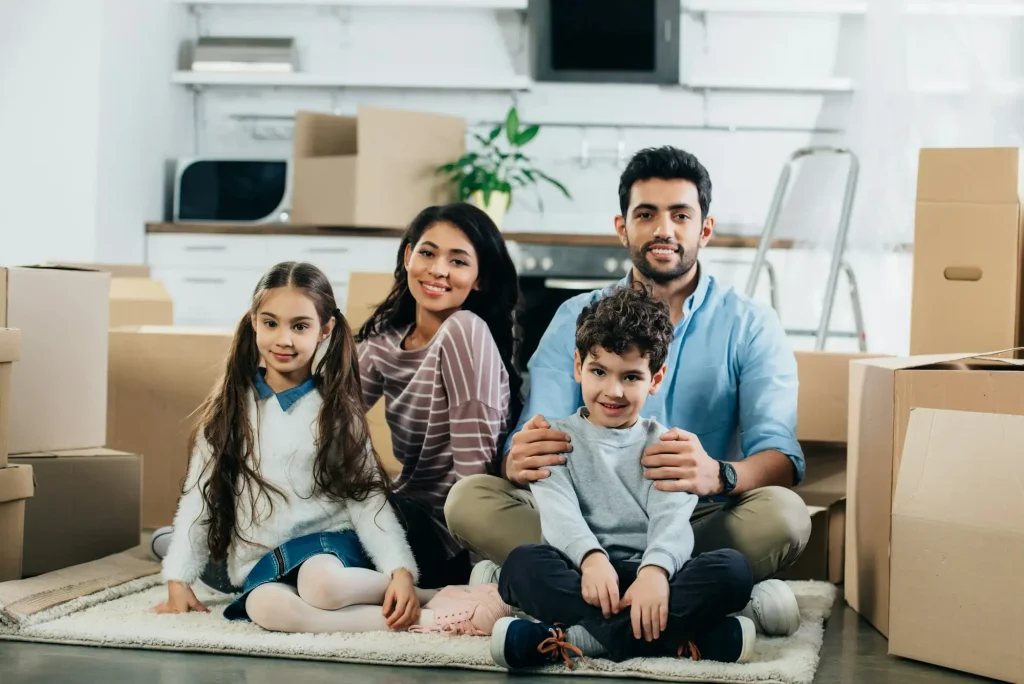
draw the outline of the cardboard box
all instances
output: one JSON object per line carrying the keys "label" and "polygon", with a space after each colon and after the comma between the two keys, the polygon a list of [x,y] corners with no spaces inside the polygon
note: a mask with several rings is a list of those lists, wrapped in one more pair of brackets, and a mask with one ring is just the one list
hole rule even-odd
{"label": "cardboard box", "polygon": [[110,448],[141,454],[144,460],[142,505],[142,526],[147,529],[171,524],[187,471],[189,459],[188,442],[193,425],[193,415],[223,374],[233,335],[232,330],[152,326],[141,326],[137,328],[110,330],[110,357],[108,427]]}
{"label": "cardboard box", "polygon": [[1024,454],[1024,417],[1018,416],[915,408],[911,411],[892,513],[891,591],[889,653],[1000,680],[1024,682]]}
{"label": "cardboard box", "polygon": [[106,441],[107,370],[110,274],[64,267],[23,267],[0,269],[0,327],[20,328],[22,337],[21,358],[12,370],[9,451],[13,454],[104,446]]}
{"label": "cardboard box", "polygon": [[434,170],[439,166],[456,160],[465,154],[466,123],[463,118],[365,106],[359,106],[355,117],[303,111],[297,112],[294,136],[292,223],[330,226],[403,228],[425,207],[451,200],[451,192]]}
{"label": "cardboard box", "polygon": [[151,269],[149,265],[145,264],[114,264],[79,262],[48,262],[44,265],[50,266],[67,267],[94,270],[110,273],[112,278],[151,278]]}
{"label": "cardboard box", "polygon": [[14,362],[18,361],[20,355],[21,337],[20,331],[15,329],[0,328],[0,468],[6,466],[9,452],[10,410],[11,398],[11,378]]}
{"label": "cardboard box", "polygon": [[91,561],[136,547],[140,544],[141,527],[140,514],[141,508],[142,456],[106,449],[89,449],[38,454],[25,454],[12,458],[13,463],[31,467],[36,483],[35,496],[25,505],[23,577],[30,577]]}
{"label": "cardboard box", "polygon": [[172,298],[161,283],[148,278],[132,277],[113,277],[111,281],[110,298],[110,328],[128,326],[159,325],[170,326],[174,323]]}
{"label": "cardboard box", "polygon": [[855,353],[841,353],[821,351],[796,351],[795,356],[797,361],[799,382],[797,436],[799,441],[830,443],[846,443],[848,438],[848,396],[850,361],[865,358],[876,358],[883,355]]}
{"label": "cardboard box", "polygon": [[1024,343],[1021,327],[1022,264],[1024,260],[1024,241],[1021,229],[1020,191],[1024,176],[1021,172],[1021,153],[1017,148],[978,148],[970,149],[924,149],[920,150],[915,225],[910,354],[914,355],[1014,348]]}
{"label": "cardboard box", "polygon": [[31,466],[15,465],[0,468],[0,542],[0,582],[20,579],[22,575],[22,563],[26,500],[33,496],[33,472]]}
{"label": "cardboard box", "polygon": [[[346,317],[354,335],[370,316],[377,305],[385,299],[395,281],[393,274],[385,273],[362,273],[352,272],[350,277],[346,310]],[[382,397],[367,414],[367,420],[369,425],[371,441],[386,471],[393,477],[397,476],[403,468],[394,455],[390,429],[387,423],[385,413],[385,403]]]}
{"label": "cardboard box", "polygon": [[812,526],[811,536],[803,552],[794,564],[778,575],[780,579],[829,581],[835,584],[842,583],[844,571],[845,521],[846,499],[846,447],[808,447],[804,449],[807,462],[807,474],[804,481],[795,490],[803,499],[811,516]]}
{"label": "cardboard box", "polygon": [[[847,603],[885,635],[889,633],[890,578],[890,538],[892,503],[911,408],[915,407],[1004,414],[1024,415],[1024,361],[957,354],[852,361],[850,384],[850,441],[848,446],[847,481],[845,596]],[[991,487],[995,487],[1006,477],[1006,473],[989,473]],[[1003,500],[993,494],[993,501]]]}

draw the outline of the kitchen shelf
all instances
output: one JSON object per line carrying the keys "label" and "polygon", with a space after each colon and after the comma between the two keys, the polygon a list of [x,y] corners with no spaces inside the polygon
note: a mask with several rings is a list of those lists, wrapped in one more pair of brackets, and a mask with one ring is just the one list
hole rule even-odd
{"label": "kitchen shelf", "polygon": [[515,10],[526,10],[528,0],[173,0],[175,4],[194,6],[242,6],[246,5],[277,6],[366,7],[383,8],[449,8],[498,10],[502,9]]}
{"label": "kitchen shelf", "polygon": [[687,89],[705,91],[726,91],[764,93],[825,94],[853,92],[855,86],[851,78],[826,78],[804,81],[781,81],[777,82],[742,79],[701,79],[688,79],[680,85]]}
{"label": "kitchen shelf", "polygon": [[[691,0],[683,6],[683,13],[700,15],[709,14],[795,15],[863,15],[867,13],[867,2],[827,2],[820,0]],[[990,17],[1010,18],[1015,17],[1024,17],[1024,2],[1005,3],[993,2],[974,2],[966,3],[961,0],[944,0],[940,2],[913,2],[906,5],[906,13],[912,15]]]}
{"label": "kitchen shelf", "polygon": [[352,76],[348,77],[295,72],[291,73],[237,73],[178,71],[172,75],[172,83],[189,86],[238,86],[304,88],[355,88],[496,91],[521,91],[530,89],[531,81],[526,76],[492,80],[488,79],[473,80],[463,79],[426,82],[413,80],[384,82]]}

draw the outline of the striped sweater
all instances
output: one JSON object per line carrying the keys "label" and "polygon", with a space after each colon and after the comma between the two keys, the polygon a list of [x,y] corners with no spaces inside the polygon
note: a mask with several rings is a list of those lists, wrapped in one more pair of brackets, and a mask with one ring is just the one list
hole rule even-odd
{"label": "striped sweater", "polygon": [[448,531],[444,521],[444,504],[450,489],[461,478],[469,475],[493,472],[498,452],[508,429],[510,397],[508,377],[491,333],[482,319],[470,311],[458,311],[443,323],[431,341],[423,349],[405,350],[401,345],[411,326],[386,332],[359,344],[359,359],[364,403],[369,410],[383,395],[395,458],[403,465],[395,484],[397,492],[424,503],[431,508],[450,557],[462,549]]}

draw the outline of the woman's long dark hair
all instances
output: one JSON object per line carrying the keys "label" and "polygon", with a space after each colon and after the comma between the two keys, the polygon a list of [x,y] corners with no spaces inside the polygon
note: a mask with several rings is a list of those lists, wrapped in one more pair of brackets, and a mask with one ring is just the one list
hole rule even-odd
{"label": "woman's long dark hair", "polygon": [[468,203],[453,203],[429,207],[420,212],[407,229],[398,250],[394,285],[385,299],[362,326],[356,338],[360,342],[415,322],[416,303],[409,289],[405,259],[407,247],[414,247],[429,228],[438,223],[449,223],[462,231],[473,245],[478,257],[480,289],[471,291],[462,307],[483,319],[492,335],[509,378],[511,397],[511,425],[515,425],[522,407],[522,379],[515,362],[522,337],[518,319],[522,302],[517,273],[501,233],[491,218],[482,210]]}
{"label": "woman's long dark hair", "polygon": [[254,290],[251,307],[239,321],[222,378],[198,410],[190,438],[189,451],[197,457],[195,449],[201,434],[210,448],[206,482],[200,489],[209,517],[207,538],[212,560],[225,560],[232,538],[241,535],[236,518],[236,500],[242,491],[248,491],[254,523],[258,498],[265,495],[272,508],[274,494],[286,499],[286,495],[266,482],[253,455],[256,437],[248,415],[249,398],[256,396],[255,378],[260,361],[253,320],[268,290],[288,286],[303,291],[314,304],[321,326],[334,318],[335,325],[325,353],[313,371],[314,384],[324,401],[317,420],[317,453],[314,465],[315,495],[334,500],[349,499],[364,500],[370,494],[388,487],[379,459],[369,445],[369,432],[363,407],[356,346],[347,322],[337,307],[330,281],[317,267],[307,263],[281,262],[265,273]]}

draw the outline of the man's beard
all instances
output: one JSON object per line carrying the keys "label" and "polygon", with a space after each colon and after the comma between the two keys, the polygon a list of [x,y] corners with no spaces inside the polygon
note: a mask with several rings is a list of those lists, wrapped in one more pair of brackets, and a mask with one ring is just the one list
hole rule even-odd
{"label": "man's beard", "polygon": [[[695,246],[692,253],[687,252],[681,245],[662,240],[652,240],[641,246],[629,245],[631,260],[634,266],[643,277],[652,282],[659,285],[664,285],[676,280],[688,274],[696,266],[699,247]],[[647,259],[647,252],[655,246],[670,247],[676,248],[679,254],[679,260],[678,264],[667,270],[655,268]]]}

